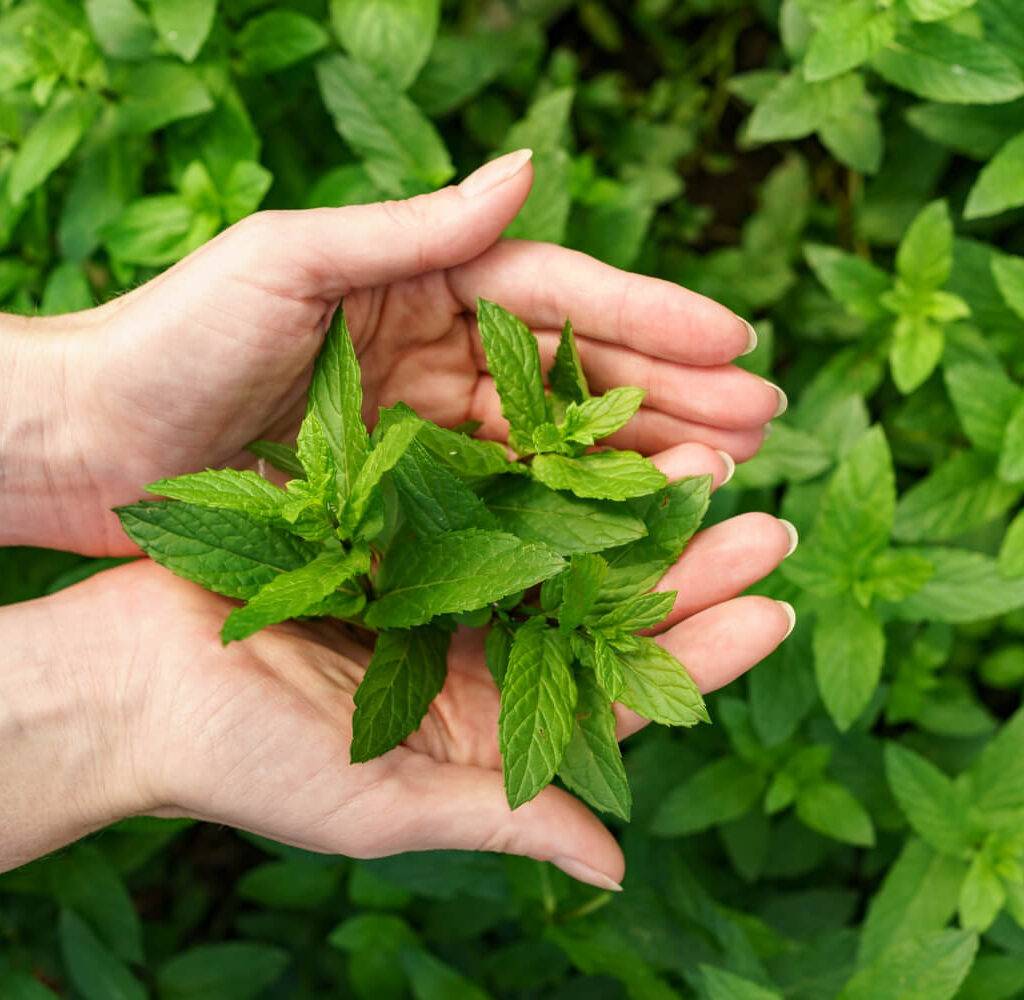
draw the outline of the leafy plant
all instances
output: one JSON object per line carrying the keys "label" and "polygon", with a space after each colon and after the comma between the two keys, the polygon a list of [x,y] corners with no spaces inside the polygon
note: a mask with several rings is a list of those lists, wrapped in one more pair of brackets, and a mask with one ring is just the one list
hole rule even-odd
{"label": "leafy plant", "polygon": [[281,488],[251,471],[209,470],[152,483],[147,490],[169,499],[118,508],[125,532],[152,558],[184,578],[246,603],[230,613],[221,632],[225,644],[290,618],[328,616],[377,632],[373,656],[355,696],[351,761],[363,762],[389,751],[416,730],[445,680],[449,640],[456,625],[489,626],[486,661],[502,694],[498,733],[509,803],[514,809],[531,799],[556,776],[598,809],[629,819],[631,798],[615,732],[615,700],[664,725],[690,726],[709,719],[700,692],[676,658],[652,639],[635,633],[660,623],[673,607],[675,591],[650,592],[694,534],[709,504],[710,476],[672,483],[647,459],[634,452],[592,447],[624,426],[642,405],[643,390],[620,387],[592,397],[581,366],[571,326],[566,322],[545,391],[537,342],[523,322],[493,302],[479,301],[479,331],[519,459],[510,460],[502,446],[426,422],[401,402],[383,411],[372,436],[363,423],[360,370],[340,307],[316,363],[296,450],[262,441],[253,449],[296,477]]}

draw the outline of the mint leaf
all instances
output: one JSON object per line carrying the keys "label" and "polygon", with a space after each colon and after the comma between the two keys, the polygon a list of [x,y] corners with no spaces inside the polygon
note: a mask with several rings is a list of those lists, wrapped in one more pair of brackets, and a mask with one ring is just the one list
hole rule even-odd
{"label": "mint leaf", "polygon": [[952,268],[953,228],[947,204],[942,199],[929,204],[914,219],[899,246],[896,261],[897,272],[907,284],[917,289],[930,290],[941,288],[948,281]]}
{"label": "mint leaf", "polygon": [[562,330],[553,365],[548,374],[548,380],[554,395],[565,403],[582,403],[589,398],[590,393],[580,359],[571,323],[567,320]]}
{"label": "mint leaf", "polygon": [[375,184],[389,195],[399,197],[428,190],[445,184],[454,174],[454,168],[444,142],[432,123],[406,96],[368,67],[339,53],[322,57],[316,64],[316,75],[321,96],[338,132],[362,159],[364,167]]}
{"label": "mint leaf", "polygon": [[402,418],[389,426],[372,449],[354,481],[342,518],[342,523],[354,532],[363,518],[384,475],[399,462],[420,430],[423,422],[417,418]]}
{"label": "mint leaf", "polygon": [[559,624],[563,630],[570,631],[582,623],[590,612],[596,600],[608,570],[607,563],[599,556],[591,554],[574,554],[571,560],[568,569],[555,580],[562,582],[561,605],[558,611]]}
{"label": "mint leaf", "polygon": [[1019,578],[1024,576],[1024,511],[1020,511],[1012,520],[1008,526],[1000,548],[998,560],[998,568],[1000,573],[1007,578]]}
{"label": "mint leaf", "polygon": [[195,506],[238,511],[262,519],[270,519],[278,515],[287,495],[284,491],[253,472],[221,468],[157,481],[147,486],[148,492],[174,500],[184,501]]}
{"label": "mint leaf", "polygon": [[652,824],[652,833],[659,836],[680,836],[698,832],[738,818],[748,812],[761,796],[765,787],[765,775],[740,757],[728,756],[717,760],[700,769],[683,783],[673,788],[659,805]]}
{"label": "mint leaf", "polygon": [[999,367],[968,362],[945,366],[944,374],[946,386],[964,432],[975,446],[985,452],[996,454],[1002,449],[1005,429],[1022,394],[1020,390]]}
{"label": "mint leaf", "polygon": [[943,326],[924,317],[914,316],[900,316],[894,327],[894,336],[890,351],[890,359],[893,381],[902,394],[908,395],[921,386],[934,371],[942,357],[945,342]]}
{"label": "mint leaf", "polygon": [[550,489],[539,483],[525,478],[499,480],[483,496],[488,508],[498,519],[504,529],[528,541],[541,543],[563,554],[599,551],[631,542],[643,537],[648,533],[643,521],[619,505],[579,499]]}
{"label": "mint leaf", "polygon": [[1000,876],[984,852],[979,852],[972,860],[961,889],[958,908],[960,924],[965,929],[983,932],[989,929],[1006,902],[1007,894]]}
{"label": "mint leaf", "polygon": [[973,762],[970,771],[976,808],[993,815],[1024,809],[1024,776],[1019,765],[1024,753],[1024,710],[1018,710],[1004,725]]}
{"label": "mint leaf", "polygon": [[426,623],[439,614],[473,610],[554,576],[564,568],[565,562],[558,554],[541,545],[526,543],[507,533],[469,529],[423,539],[413,550],[389,551],[380,564],[377,580],[380,596],[367,610],[366,623],[374,628],[400,628]]}
{"label": "mint leaf", "polygon": [[868,321],[878,320],[886,313],[878,300],[891,287],[892,281],[887,273],[864,259],[832,247],[816,244],[807,244],[804,249],[806,259],[815,275],[833,298],[845,306],[851,314]]}
{"label": "mint leaf", "polygon": [[415,531],[423,536],[471,528],[498,529],[498,523],[479,497],[456,475],[417,439],[411,444],[395,467],[392,477],[399,495],[402,511]]}
{"label": "mint leaf", "polygon": [[894,10],[878,9],[872,0],[854,0],[854,2],[828,11],[819,22],[804,59],[804,76],[809,82],[828,79],[858,67],[892,40],[895,35],[897,21]]}
{"label": "mint leaf", "polygon": [[619,698],[622,703],[645,718],[667,725],[690,726],[702,721],[709,721],[709,716],[698,688],[678,659],[652,639],[637,637],[628,651],[621,657],[624,679],[624,686]]}
{"label": "mint leaf", "polygon": [[843,785],[830,781],[818,781],[803,786],[798,791],[795,808],[798,818],[807,826],[815,831],[839,841],[863,847],[872,847],[875,842],[874,827],[870,816],[863,806]]}
{"label": "mint leaf", "polygon": [[600,631],[634,632],[652,627],[663,622],[673,608],[677,595],[677,591],[664,591],[655,593],[641,594],[624,601],[598,617],[591,617],[587,623],[590,628]]}
{"label": "mint leaf", "polygon": [[235,35],[235,41],[247,69],[253,73],[272,73],[290,66],[327,47],[331,37],[318,22],[296,11],[276,7],[249,19]]}
{"label": "mint leaf", "polygon": [[[334,462],[337,495],[342,502],[348,498],[354,482],[366,459],[369,449],[369,439],[361,414],[363,396],[360,370],[346,322],[343,308],[338,306],[323,346],[317,360],[309,391],[307,418],[316,417],[322,425]],[[300,440],[300,457],[302,453],[302,444]]]}
{"label": "mint leaf", "polygon": [[663,488],[667,483],[666,477],[647,459],[637,453],[628,451],[601,451],[573,458],[552,454],[537,455],[530,466],[532,475],[551,489],[566,490],[582,498],[620,500],[643,496]]}
{"label": "mint leaf", "polygon": [[542,618],[534,618],[518,629],[513,640],[501,692],[501,708],[499,718],[499,743],[504,764],[505,789],[510,807],[514,809],[536,796],[553,778],[562,760],[574,730],[577,690],[570,667],[571,655],[569,637],[557,629],[549,628]]}
{"label": "mint leaf", "polygon": [[400,631],[384,631],[378,635],[372,658],[354,696],[356,709],[353,719],[353,736],[350,755],[352,763],[367,761],[391,750],[418,728],[431,703],[444,686],[450,633],[438,628],[424,626]]}
{"label": "mint leaf", "polygon": [[347,552],[340,548],[322,553],[302,567],[277,575],[252,596],[246,605],[231,612],[222,629],[221,636],[224,643],[244,639],[264,627],[303,615],[315,608],[343,583],[358,575],[368,572],[370,565],[369,551],[366,547],[355,548]]}
{"label": "mint leaf", "polygon": [[246,450],[258,458],[267,462],[275,468],[296,479],[305,478],[306,474],[303,466],[298,458],[296,450],[280,442],[257,440],[246,446]]}
{"label": "mint leaf", "polygon": [[596,679],[601,688],[609,699],[614,701],[619,699],[625,686],[625,676],[623,663],[621,658],[602,634],[596,632],[593,637],[594,643],[593,647],[592,664]]}
{"label": "mint leaf", "polygon": [[913,829],[939,852],[962,858],[971,845],[971,837],[968,825],[968,811],[965,796],[936,766],[914,751],[891,742],[885,748],[885,768],[892,793]]}
{"label": "mint leaf", "polygon": [[302,479],[306,480],[309,488],[304,494],[317,501],[324,510],[338,510],[337,473],[331,440],[318,410],[310,406],[300,427],[297,440],[297,456],[303,470]]}
{"label": "mint leaf", "polygon": [[514,435],[526,441],[532,441],[533,430],[548,421],[548,411],[541,372],[539,351],[536,339],[523,322],[495,303],[480,299],[477,306],[478,327],[486,356],[488,369],[493,378],[501,400],[502,413],[508,422]]}
{"label": "mint leaf", "polygon": [[165,45],[186,62],[191,62],[195,59],[209,34],[217,8],[217,0],[153,0],[151,7],[153,23]]}
{"label": "mint leaf", "polygon": [[585,445],[592,445],[596,441],[609,436],[629,422],[640,407],[646,394],[645,389],[622,387],[610,390],[602,396],[588,399],[581,403],[570,403],[565,412],[561,427],[564,439]]}
{"label": "mint leaf", "polygon": [[617,816],[626,821],[630,818],[632,798],[616,735],[616,719],[608,698],[585,671],[577,680],[578,693],[573,730],[558,769],[558,776],[567,787],[596,809]]}
{"label": "mint leaf", "polygon": [[495,621],[489,629],[485,641],[485,662],[499,692],[503,684],[511,649],[512,634],[504,623]]}
{"label": "mint leaf", "polygon": [[849,596],[839,596],[817,604],[813,638],[814,664],[818,687],[823,701],[837,727],[842,731],[848,730],[868,705],[879,681],[885,654],[885,636],[881,623],[873,612],[863,607]]}
{"label": "mint leaf", "polygon": [[280,574],[302,567],[317,554],[319,548],[281,529],[237,511],[213,510],[175,501],[139,503],[115,508],[125,532],[149,557],[178,575],[226,596],[247,599]]}
{"label": "mint leaf", "polygon": [[1024,132],[1002,147],[983,168],[970,192],[964,210],[965,219],[973,219],[989,217],[1024,204]]}
{"label": "mint leaf", "polygon": [[998,471],[999,476],[1003,481],[1016,484],[1024,482],[1024,397],[1015,406],[1006,424],[1002,446],[999,458]]}

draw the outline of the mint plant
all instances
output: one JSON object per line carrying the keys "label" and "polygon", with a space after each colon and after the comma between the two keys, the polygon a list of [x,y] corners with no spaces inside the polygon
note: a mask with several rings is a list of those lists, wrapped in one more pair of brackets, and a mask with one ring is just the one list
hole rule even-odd
{"label": "mint plant", "polygon": [[221,636],[226,644],[288,619],[330,617],[376,633],[374,652],[356,695],[351,760],[359,763],[386,753],[414,732],[445,683],[449,639],[459,624],[488,628],[485,659],[502,696],[498,730],[508,802],[513,809],[535,797],[555,776],[595,807],[628,820],[632,798],[616,739],[613,703],[617,701],[660,724],[686,726],[709,720],[700,691],[675,657],[643,632],[664,620],[676,594],[651,590],[682,551],[705,515],[711,477],[692,477],[673,484],[640,453],[594,446],[627,424],[642,404],[644,391],[623,386],[594,397],[588,388],[570,324],[565,324],[546,389],[536,339],[521,321],[495,303],[480,300],[477,324],[509,427],[514,459],[502,445],[432,424],[401,403],[382,410],[372,435],[363,422],[360,368],[340,307],[317,360],[296,447],[255,441],[252,452],[293,477],[283,488],[249,470],[213,469],[151,483],[147,490],[164,498],[117,509],[126,533],[152,558],[180,576],[245,603],[227,616]]}

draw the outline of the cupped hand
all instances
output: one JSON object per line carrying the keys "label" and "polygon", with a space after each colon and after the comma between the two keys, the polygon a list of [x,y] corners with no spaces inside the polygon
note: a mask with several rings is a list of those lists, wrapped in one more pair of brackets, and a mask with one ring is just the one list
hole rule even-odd
{"label": "cupped hand", "polygon": [[[118,598],[120,622],[130,623],[133,656],[101,664],[105,683],[114,685],[126,707],[125,729],[137,812],[192,816],[246,829],[316,851],[370,858],[410,850],[450,848],[509,852],[552,861],[576,878],[609,889],[621,880],[625,863],[615,839],[585,806],[562,789],[552,786],[514,813],[506,804],[497,742],[498,694],[484,663],[482,630],[460,630],[452,641],[447,682],[418,730],[400,747],[366,764],[349,764],[354,693],[371,653],[343,627],[328,621],[279,625],[224,648],[218,632],[233,603],[174,577],[146,560],[106,572],[73,590],[104,589]],[[656,638],[682,660],[704,692],[724,685],[770,653],[791,629],[792,609],[768,598],[737,595],[775,568],[793,547],[791,528],[767,514],[746,514],[700,532],[661,585],[680,594]],[[659,465],[672,476],[686,475],[701,456],[689,445],[660,456]],[[640,728],[645,721],[618,706],[620,738]]]}
{"label": "cupped hand", "polygon": [[568,316],[577,328],[583,364],[596,390],[629,383],[649,390],[644,409],[612,442],[650,455],[684,440],[728,455],[743,461],[759,448],[763,425],[785,404],[779,390],[729,363],[752,345],[751,328],[727,309],[670,283],[619,271],[582,254],[546,244],[498,240],[530,192],[533,171],[522,152],[494,161],[460,185],[409,200],[353,207],[259,213],[237,224],[149,283],[83,316],[84,332],[65,338],[63,396],[66,467],[49,478],[68,487],[33,513],[34,542],[95,554],[125,554],[133,551],[109,508],[137,499],[148,481],[199,469],[252,462],[243,447],[255,438],[293,440],[302,415],[313,362],[332,314],[342,297],[363,370],[366,418],[373,425],[377,407],[403,400],[426,417],[449,427],[471,418],[483,422],[482,434],[502,440],[507,430],[484,362],[473,318],[477,297],[492,298],[524,318],[536,332],[546,360],[553,356],[558,330]]}

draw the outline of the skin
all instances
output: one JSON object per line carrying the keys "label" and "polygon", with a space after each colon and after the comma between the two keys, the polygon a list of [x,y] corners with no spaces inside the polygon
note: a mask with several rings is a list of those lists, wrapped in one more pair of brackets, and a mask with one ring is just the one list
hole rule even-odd
{"label": "skin", "polygon": [[[0,378],[15,389],[0,406],[0,543],[58,546],[97,556],[133,553],[109,507],[139,498],[140,484],[199,468],[247,462],[243,446],[254,438],[290,439],[301,420],[313,360],[341,296],[364,374],[366,418],[399,398],[442,425],[481,419],[485,435],[503,440],[506,430],[471,316],[478,296],[496,299],[535,328],[546,361],[566,315],[577,325],[583,362],[597,390],[616,384],[641,384],[649,391],[646,407],[614,443],[650,454],[671,479],[709,472],[719,485],[730,468],[722,450],[741,460],[753,454],[781,402],[778,390],[730,364],[749,344],[749,328],[726,308],[670,284],[617,271],[576,253],[541,244],[496,241],[527,195],[533,175],[523,156],[510,155],[461,186],[401,203],[257,215],[227,231],[151,282],[95,311],[51,320],[5,320],[0,329]],[[0,814],[0,870],[13,867],[121,817],[135,814],[188,815],[237,826],[311,849],[363,857],[441,847],[505,851],[552,861],[582,881],[614,889],[625,870],[621,850],[600,821],[573,797],[553,786],[513,814],[505,803],[496,741],[497,693],[483,663],[482,634],[464,629],[453,643],[447,683],[418,732],[389,755],[363,765],[348,765],[352,698],[370,651],[331,623],[281,625],[223,649],[217,633],[232,604],[142,560],[97,576],[54,596],[0,610],[0,642],[9,653],[0,669],[0,799],[14,806]],[[749,513],[701,532],[662,584],[681,593],[656,638],[684,661],[704,691],[721,687],[770,653],[792,626],[786,607],[767,598],[738,596],[783,560],[792,539],[782,521]],[[620,737],[637,730],[645,721],[620,709]]]}

